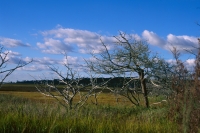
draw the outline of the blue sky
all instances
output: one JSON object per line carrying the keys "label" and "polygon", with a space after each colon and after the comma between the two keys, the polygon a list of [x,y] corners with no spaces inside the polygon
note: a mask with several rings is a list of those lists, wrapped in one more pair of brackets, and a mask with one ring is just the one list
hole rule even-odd
{"label": "blue sky", "polygon": [[[67,53],[69,61],[75,64],[82,62],[84,58],[89,58],[89,52],[94,51],[98,53],[101,48],[99,41],[100,35],[106,43],[108,43],[113,41],[112,35],[118,35],[119,31],[123,31],[148,41],[150,45],[151,50],[158,52],[161,56],[167,60],[172,60],[169,49],[172,44],[181,50],[186,49],[192,49],[192,46],[197,46],[197,42],[196,38],[200,36],[200,27],[196,25],[196,21],[200,23],[200,0],[116,0],[34,0],[0,0],[0,44],[10,51],[10,65],[12,66],[17,60],[21,59],[26,61],[33,59],[36,61],[22,69],[17,70],[6,81],[29,80],[33,79],[30,75],[36,76],[41,75],[45,75],[48,77],[49,73],[53,77],[47,66],[51,64],[61,64],[66,61],[61,53],[64,49]],[[193,61],[193,57],[185,57],[187,65],[192,65]]]}

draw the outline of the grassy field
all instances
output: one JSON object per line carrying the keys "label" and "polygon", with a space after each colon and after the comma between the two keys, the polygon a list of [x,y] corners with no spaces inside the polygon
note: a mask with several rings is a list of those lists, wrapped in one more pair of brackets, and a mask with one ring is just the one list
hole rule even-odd
{"label": "grassy field", "polygon": [[[55,101],[55,99],[50,97],[47,97],[38,92],[34,85],[32,84],[6,84],[1,88],[0,89],[0,94],[9,94],[20,97],[27,98],[32,100],[43,101]],[[132,105],[127,99],[121,96],[117,95],[117,97],[113,93],[105,92],[106,93],[101,93],[98,97],[98,103],[101,104],[106,105],[104,104],[112,105],[116,105],[120,104],[125,105]],[[150,103],[154,103],[159,102],[166,98],[160,97],[149,97]],[[93,97],[90,97],[88,101],[88,103],[91,103],[91,100],[95,101]],[[76,103],[79,97],[75,97],[74,100]],[[143,96],[141,96],[141,103],[143,103]],[[118,102],[116,102],[116,97],[117,99],[118,97]],[[62,87],[61,85],[60,87]]]}
{"label": "grassy field", "polygon": [[[176,123],[169,120],[167,116],[168,112],[168,105],[164,104],[160,106],[155,106],[148,109],[141,107],[134,107],[127,101],[122,99],[117,103],[113,94],[109,93],[103,93],[99,95],[98,102],[98,106],[91,103],[92,98],[88,100],[84,107],[77,111],[73,110],[69,111],[58,103],[54,98],[48,98],[37,92],[23,91],[16,91],[0,91],[0,132],[5,133],[30,133],[59,133],[63,132],[70,133],[123,133],[169,133],[174,133],[178,132]],[[150,100],[156,102],[160,98],[151,98]],[[28,87],[23,86],[24,88]]]}

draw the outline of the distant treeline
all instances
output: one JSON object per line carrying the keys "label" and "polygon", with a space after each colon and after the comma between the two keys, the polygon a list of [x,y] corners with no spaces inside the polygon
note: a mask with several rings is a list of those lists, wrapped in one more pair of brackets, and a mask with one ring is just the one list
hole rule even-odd
{"label": "distant treeline", "polygon": [[[107,82],[107,86],[111,87],[115,86],[116,87],[120,87],[124,85],[124,83],[127,83],[132,78],[128,77],[124,78],[125,77],[116,77],[114,78],[98,78],[94,79],[96,84],[100,85],[105,82]],[[47,83],[56,85],[61,84],[59,85],[63,85],[65,84],[59,81],[61,80],[57,79],[52,79],[54,80],[30,80],[18,81],[14,84],[34,84],[39,82],[42,83]],[[89,78],[83,78],[79,81],[79,85],[90,85],[91,83],[91,79]],[[132,87],[134,87],[137,83],[137,85],[139,84],[139,80],[134,80],[134,83],[133,81],[128,84]],[[66,79],[63,81],[70,81],[70,79]]]}

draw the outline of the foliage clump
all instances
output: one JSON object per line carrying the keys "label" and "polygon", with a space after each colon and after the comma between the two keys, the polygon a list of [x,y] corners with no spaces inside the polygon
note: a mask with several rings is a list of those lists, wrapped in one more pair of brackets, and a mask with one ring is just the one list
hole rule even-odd
{"label": "foliage clump", "polygon": [[180,132],[185,132],[183,133],[191,132],[191,133],[200,131],[200,96],[199,98],[200,90],[200,48],[197,48],[198,52],[197,54],[194,54],[196,58],[195,61],[195,65],[193,71],[189,71],[181,60],[179,60],[180,53],[179,52],[175,47],[172,51],[172,52],[176,61],[174,72],[172,79],[172,88],[174,92],[174,93],[170,99],[170,103],[169,118],[174,121],[178,123],[180,128]]}

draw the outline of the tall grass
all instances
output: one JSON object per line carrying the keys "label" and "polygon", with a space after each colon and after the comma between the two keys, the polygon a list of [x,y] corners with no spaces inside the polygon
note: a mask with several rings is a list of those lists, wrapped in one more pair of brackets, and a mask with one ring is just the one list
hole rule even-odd
{"label": "tall grass", "polygon": [[82,108],[78,111],[68,111],[64,108],[55,102],[47,103],[42,103],[30,100],[9,95],[0,94],[0,132],[5,133],[61,133],[59,132],[68,133],[81,133],[85,132],[98,133],[112,133],[121,132],[125,133],[144,132],[156,133],[160,132],[165,133],[172,132],[177,132],[177,128],[175,123],[170,122],[167,118],[167,108],[152,108],[148,109],[140,107],[135,108],[127,106],[117,105],[113,106],[107,105],[101,105],[97,106],[93,105],[87,105]]}
{"label": "tall grass", "polygon": [[[200,96],[199,98],[200,90],[200,46],[199,44],[198,53],[194,55],[196,56],[194,71],[191,72],[187,70],[187,68],[185,65],[179,58],[180,53],[175,48],[172,52],[175,58],[176,62],[175,72],[173,76],[172,83],[172,88],[175,92],[171,98],[170,101],[171,104],[170,109],[169,117],[179,125],[179,130],[180,132],[189,133],[193,133],[200,132]],[[200,45],[200,41],[199,39],[199,43]]]}

